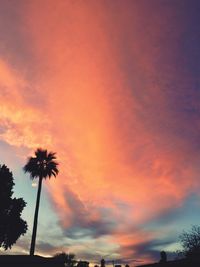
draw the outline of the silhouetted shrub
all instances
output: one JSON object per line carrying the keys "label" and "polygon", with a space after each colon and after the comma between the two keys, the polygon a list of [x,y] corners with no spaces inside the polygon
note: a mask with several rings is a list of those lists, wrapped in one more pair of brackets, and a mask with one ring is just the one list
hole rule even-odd
{"label": "silhouetted shrub", "polygon": [[161,251],[160,254],[161,259],[160,257],[160,263],[168,262],[167,261],[167,255],[165,251]]}
{"label": "silhouetted shrub", "polygon": [[27,223],[21,218],[21,214],[23,209],[26,205],[26,204],[22,198],[12,198],[13,192],[13,186],[15,185],[13,181],[13,175],[5,165],[0,166],[0,247],[2,247],[6,250],[12,246],[17,240],[20,236],[25,234],[27,230]]}
{"label": "silhouetted shrub", "polygon": [[71,253],[68,254],[64,252],[60,252],[62,253],[56,253],[58,254],[54,255],[54,259],[55,258],[59,260],[63,263],[65,263],[66,266],[70,267],[74,267],[77,262],[75,259],[75,254]]}

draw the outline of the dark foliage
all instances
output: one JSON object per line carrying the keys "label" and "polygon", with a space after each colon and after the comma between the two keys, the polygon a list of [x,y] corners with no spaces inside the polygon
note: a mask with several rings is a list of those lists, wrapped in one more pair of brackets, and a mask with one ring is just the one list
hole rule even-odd
{"label": "dark foliage", "polygon": [[160,263],[168,262],[167,261],[167,255],[165,251],[161,251],[160,254],[161,260],[160,258]]}
{"label": "dark foliage", "polygon": [[45,150],[38,148],[35,152],[35,157],[30,157],[28,160],[27,164],[23,168],[25,172],[29,172],[32,179],[40,177],[47,179],[45,178],[49,177],[49,178],[53,175],[55,178],[58,173],[58,167],[57,169],[58,164],[55,160],[56,158],[55,153],[51,152],[48,153],[47,150]]}
{"label": "dark foliage", "polygon": [[61,262],[65,263],[66,266],[70,267],[74,267],[77,262],[75,259],[75,254],[71,253],[68,254],[64,252],[60,252],[62,253],[58,253],[53,257],[60,260]]}
{"label": "dark foliage", "polygon": [[190,231],[184,231],[180,236],[180,241],[183,247],[183,251],[181,252],[188,258],[200,258],[200,226],[194,225],[193,225]]}
{"label": "dark foliage", "polygon": [[17,240],[20,236],[25,234],[27,230],[27,223],[21,218],[21,214],[26,204],[22,198],[12,198],[13,192],[13,187],[14,185],[12,172],[10,172],[8,168],[4,165],[0,166],[0,246],[6,250],[12,246]]}
{"label": "dark foliage", "polygon": [[89,267],[89,262],[87,261],[78,261],[77,266],[78,267]]}

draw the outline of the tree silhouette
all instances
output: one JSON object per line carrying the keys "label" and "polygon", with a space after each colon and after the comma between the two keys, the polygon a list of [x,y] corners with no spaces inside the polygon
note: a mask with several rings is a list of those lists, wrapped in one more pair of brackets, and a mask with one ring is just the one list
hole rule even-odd
{"label": "tree silhouette", "polygon": [[77,262],[75,259],[75,254],[71,253],[68,254],[64,252],[60,252],[62,253],[58,253],[53,257],[57,259],[58,259],[68,267],[74,267]]}
{"label": "tree silhouette", "polygon": [[160,260],[160,261],[158,262],[163,263],[167,262],[167,255],[165,251],[161,251],[160,254],[161,259]]}
{"label": "tree silhouette", "polygon": [[21,219],[21,215],[23,208],[27,205],[22,198],[12,198],[13,192],[13,186],[15,185],[13,181],[13,176],[12,174],[6,165],[0,165],[0,247],[2,247],[6,250],[12,246],[17,240],[20,236],[25,234],[27,230],[27,222]]}
{"label": "tree silhouette", "polygon": [[52,174],[55,178],[58,173],[58,167],[57,169],[58,164],[55,160],[56,158],[55,153],[51,152],[48,153],[47,150],[46,150],[39,148],[35,151],[35,157],[32,157],[28,158],[28,160],[27,164],[23,167],[25,174],[26,172],[30,173],[31,180],[32,179],[39,178],[38,189],[36,203],[34,218],[33,228],[31,244],[30,251],[30,255],[32,256],[34,255],[36,238],[37,227],[40,199],[42,184],[42,180],[47,178],[47,177],[51,178]]}
{"label": "tree silhouette", "polygon": [[193,225],[190,231],[183,231],[179,238],[183,248],[182,254],[186,256],[188,258],[200,258],[200,226],[196,225]]}

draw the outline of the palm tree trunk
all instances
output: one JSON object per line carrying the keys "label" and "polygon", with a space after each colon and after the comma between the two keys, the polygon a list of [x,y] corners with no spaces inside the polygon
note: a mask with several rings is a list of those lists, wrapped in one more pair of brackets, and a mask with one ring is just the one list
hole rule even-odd
{"label": "palm tree trunk", "polygon": [[38,189],[37,193],[37,197],[35,210],[34,219],[32,235],[32,237],[30,251],[30,256],[34,256],[35,247],[36,237],[37,229],[38,215],[39,209],[40,199],[42,184],[42,177],[39,177]]}

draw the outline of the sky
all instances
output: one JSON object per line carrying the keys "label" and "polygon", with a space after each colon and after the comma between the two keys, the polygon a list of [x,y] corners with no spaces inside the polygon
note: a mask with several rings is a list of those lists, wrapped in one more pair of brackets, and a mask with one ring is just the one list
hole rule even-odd
{"label": "sky", "polygon": [[39,147],[56,152],[59,168],[59,176],[43,182],[37,237],[36,254],[50,256],[62,251],[75,253],[78,259],[98,261],[103,257],[108,260],[130,259],[131,264],[159,260],[159,251],[164,250],[170,253],[180,248],[178,237],[183,230],[190,229],[191,225],[199,223],[200,217],[200,118],[200,39],[199,24],[200,2],[196,0],[27,0],[0,0],[0,164],[6,164],[13,173],[15,180],[15,196],[24,198],[27,204],[22,217],[27,221],[29,228],[27,234],[20,238],[11,250],[0,253],[15,254],[28,254],[30,243],[37,188],[37,181],[32,181],[28,174],[24,174],[22,169],[28,158]]}

